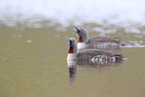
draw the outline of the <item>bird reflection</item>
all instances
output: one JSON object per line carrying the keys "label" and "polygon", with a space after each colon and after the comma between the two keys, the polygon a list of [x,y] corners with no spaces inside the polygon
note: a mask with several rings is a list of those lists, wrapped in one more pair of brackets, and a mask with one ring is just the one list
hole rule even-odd
{"label": "bird reflection", "polygon": [[105,61],[107,60],[103,61],[104,60],[99,61],[93,61],[95,62],[89,61],[84,61],[74,60],[70,60],[72,61],[67,61],[68,67],[68,77],[70,85],[74,84],[76,82],[78,70],[78,65],[81,69],[81,67],[85,67],[90,68],[90,67],[95,68],[102,68],[110,66],[118,66],[119,64],[119,63],[123,62],[119,60],[120,61],[115,61],[115,62],[111,60],[109,61]]}
{"label": "bird reflection", "polygon": [[66,62],[68,63],[68,75],[70,84],[75,83],[75,82],[77,75],[77,70],[78,64],[77,66],[75,59],[74,61],[70,61]]}

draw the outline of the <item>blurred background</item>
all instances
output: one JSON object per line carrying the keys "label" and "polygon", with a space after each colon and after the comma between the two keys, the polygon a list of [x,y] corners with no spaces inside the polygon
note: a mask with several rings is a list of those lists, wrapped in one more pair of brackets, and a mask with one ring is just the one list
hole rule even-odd
{"label": "blurred background", "polygon": [[[136,97],[144,97],[145,83],[144,85],[145,79],[145,62],[144,58],[145,48],[145,0],[0,0],[0,69],[0,97],[69,97]],[[78,66],[75,82],[70,86],[67,63],[66,64],[67,48],[67,40],[69,37],[73,37],[77,39],[79,37],[73,31],[73,27],[74,25],[78,27],[85,27],[89,33],[89,37],[100,35],[106,36],[117,37],[123,41],[127,43],[127,47],[122,49],[117,52],[122,54],[128,59],[119,64],[112,64],[115,66],[107,66],[106,63],[104,67],[92,65],[86,66]]]}
{"label": "blurred background", "polygon": [[[0,20],[3,22],[7,23],[7,25],[14,25],[13,22],[19,21],[23,21],[28,20],[32,22],[39,20],[49,20],[53,22],[57,22],[67,26],[72,23],[75,24],[81,24],[85,22],[90,23],[97,23],[101,24],[105,22],[109,23],[110,24],[114,24],[124,26],[136,24],[144,25],[145,16],[145,7],[144,5],[145,1],[143,0],[94,0],[85,0],[87,1],[81,0],[76,0],[78,1],[73,0],[67,1],[69,0],[36,0],[38,1],[33,0],[29,1],[30,0],[20,0],[22,1],[14,0],[0,0]],[[10,21],[9,22],[9,23],[6,22]]]}

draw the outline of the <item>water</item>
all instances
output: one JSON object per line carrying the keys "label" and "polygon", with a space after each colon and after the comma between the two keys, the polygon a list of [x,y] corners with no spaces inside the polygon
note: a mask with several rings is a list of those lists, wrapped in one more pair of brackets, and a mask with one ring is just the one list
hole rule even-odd
{"label": "water", "polygon": [[[30,0],[21,0],[21,2],[17,0],[0,0],[0,56],[0,97],[69,97],[136,97],[144,97],[145,83],[144,85],[145,79],[145,59],[144,61],[145,55],[144,56],[145,48],[145,32],[144,15],[145,11],[144,0],[116,0],[87,0],[84,1],[80,0],[75,0],[71,1],[63,0],[52,0],[54,1],[46,0],[36,0],[38,1]],[[71,37],[78,38],[76,34],[73,31],[73,25],[77,26],[80,25],[86,28],[89,32],[89,37],[100,35],[106,36],[117,37],[128,44],[116,52],[121,53],[128,60],[125,60],[120,63],[116,63],[109,65],[108,64],[102,65],[98,65],[94,64],[90,65],[85,64],[77,65],[75,71],[71,68],[69,69],[66,61],[67,55],[67,39]],[[74,73],[74,75],[70,75],[69,70],[72,70],[71,73]],[[64,6],[67,4],[69,7]]]}
{"label": "water", "polygon": [[[144,54],[145,50],[144,47],[124,48],[117,52],[124,54],[122,55],[128,59],[118,64],[114,64],[113,66],[80,65],[77,69],[77,75],[74,80],[72,84],[70,84],[70,80],[68,74],[68,68],[66,60],[67,54],[67,37],[73,37],[78,38],[73,32],[73,27],[69,27],[64,31],[56,30],[58,26],[42,28],[27,28],[24,30],[20,30],[16,28],[1,26],[0,37],[0,71],[0,96],[3,97],[30,97],[28,96],[35,97],[58,97],[56,96],[63,97],[87,97],[89,96],[94,97],[98,96],[105,97],[138,97],[136,96],[144,97],[145,93],[144,92],[145,86],[144,81],[145,83],[145,78],[144,76],[145,72],[145,68],[144,63],[145,65]],[[127,40],[134,40],[143,45],[145,41],[143,35],[143,38],[136,38],[131,34],[127,34],[125,36],[121,36],[125,42],[129,42]],[[90,32],[89,35],[92,36],[97,35],[97,32]],[[119,36],[116,32],[115,34],[107,34],[110,36]],[[130,35],[130,38],[126,39],[127,35]],[[133,42],[132,45],[136,44],[136,42]],[[87,25],[91,28],[90,24]]]}

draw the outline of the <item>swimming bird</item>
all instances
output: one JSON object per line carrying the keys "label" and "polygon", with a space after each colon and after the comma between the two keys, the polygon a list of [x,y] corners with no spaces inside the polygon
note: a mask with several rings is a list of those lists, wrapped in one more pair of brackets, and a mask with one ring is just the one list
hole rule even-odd
{"label": "swimming bird", "polygon": [[114,52],[101,49],[87,49],[79,51],[77,51],[77,43],[75,39],[73,38],[69,38],[68,41],[68,53],[67,60],[68,62],[73,61],[79,61],[77,60],[82,61],[92,61],[90,62],[99,61],[106,61],[106,60],[114,62],[120,60],[122,60],[123,56],[120,54],[118,54]]}
{"label": "swimming bird", "polygon": [[96,36],[89,38],[88,37],[88,32],[85,28],[81,27],[83,28],[78,28],[74,26],[75,29],[74,30],[79,36],[78,42],[77,46],[79,50],[84,49],[100,48],[118,48],[125,45],[125,43],[120,41],[120,39],[114,38],[107,36]]}

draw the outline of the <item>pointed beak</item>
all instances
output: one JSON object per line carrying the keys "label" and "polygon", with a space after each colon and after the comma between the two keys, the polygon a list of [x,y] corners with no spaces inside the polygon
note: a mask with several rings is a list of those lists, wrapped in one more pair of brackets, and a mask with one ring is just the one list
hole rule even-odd
{"label": "pointed beak", "polygon": [[73,47],[73,44],[71,39],[68,40],[69,44],[69,47]]}
{"label": "pointed beak", "polygon": [[70,41],[70,47],[73,47],[73,44],[71,40]]}
{"label": "pointed beak", "polygon": [[79,33],[80,31],[75,25],[74,27],[74,32],[75,32]]}

